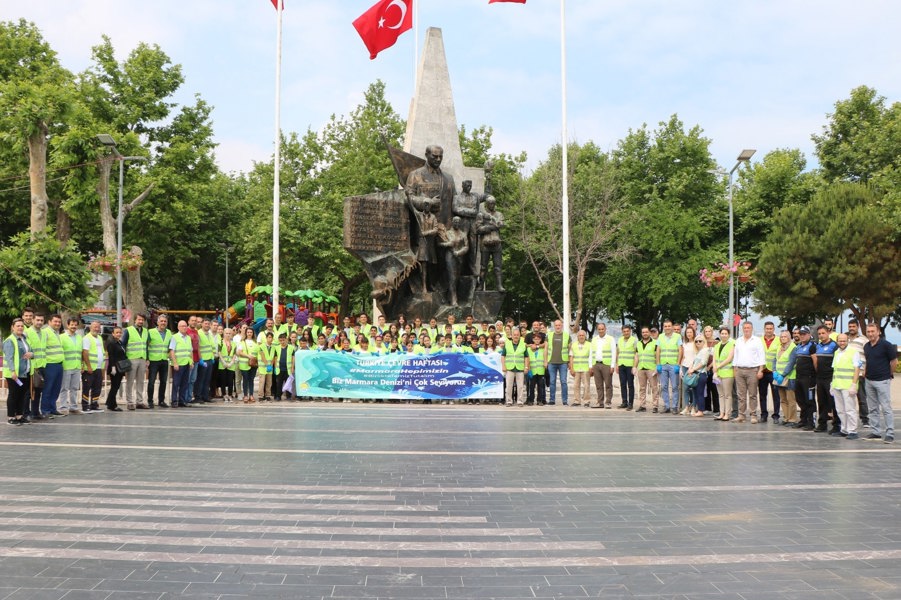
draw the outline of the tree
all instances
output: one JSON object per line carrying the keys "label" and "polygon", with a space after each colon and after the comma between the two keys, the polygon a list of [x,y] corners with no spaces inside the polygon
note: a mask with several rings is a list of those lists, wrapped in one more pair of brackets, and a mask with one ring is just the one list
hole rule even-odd
{"label": "tree", "polygon": [[0,111],[4,143],[16,149],[27,149],[31,198],[30,228],[32,239],[36,239],[47,227],[49,201],[46,184],[48,139],[64,122],[75,100],[72,75],[60,66],[56,54],[44,40],[35,25],[22,19],[17,23],[0,21]]}
{"label": "tree", "polygon": [[[385,84],[377,80],[364,93],[364,101],[347,116],[332,116],[321,132],[309,130],[301,137],[291,133],[282,143],[281,195],[282,207],[281,235],[288,243],[282,242],[281,270],[284,289],[297,287],[339,290],[341,314],[347,314],[358,301],[364,306],[369,299],[369,291],[363,286],[367,281],[362,265],[343,248],[343,199],[347,196],[391,189],[399,184],[381,137],[397,146],[404,132],[404,123],[385,98]],[[271,275],[272,204],[273,166],[271,162],[256,164],[246,179],[250,227],[240,233],[241,245],[239,257],[243,263],[242,274],[260,281]]]}
{"label": "tree", "polygon": [[774,222],[773,215],[784,206],[794,204],[806,204],[823,182],[816,172],[806,172],[806,158],[798,149],[777,149],[767,154],[760,162],[752,164],[738,172],[738,185],[734,191],[735,255],[740,260],[749,260],[755,263],[759,260],[761,244],[770,236]]}
{"label": "tree", "polygon": [[54,312],[77,311],[87,306],[93,297],[88,285],[89,275],[82,256],[74,245],[64,245],[46,231],[33,240],[24,232],[13,237],[0,251],[0,316],[11,318],[19,316],[23,307],[31,306]]}
{"label": "tree", "polygon": [[625,224],[622,202],[617,192],[615,172],[609,157],[591,142],[581,145],[574,143],[569,145],[569,205],[570,251],[571,266],[564,263],[562,240],[562,150],[559,145],[552,148],[546,161],[540,164],[526,182],[524,192],[516,218],[514,235],[519,237],[524,251],[540,285],[558,318],[562,318],[561,311],[552,292],[553,282],[569,268],[574,268],[573,288],[576,299],[574,322],[580,323],[584,312],[586,278],[590,268],[595,264],[624,259],[629,251],[629,241],[621,234]]}
{"label": "tree", "polygon": [[617,173],[617,181],[626,212],[623,234],[635,250],[627,257],[613,261],[593,277],[595,286],[592,297],[599,313],[644,325],[659,324],[663,317],[681,321],[693,316],[710,323],[718,321],[727,303],[726,296],[721,289],[705,287],[698,279],[699,270],[726,258],[728,217],[721,183],[710,171],[716,166],[709,152],[709,142],[698,125],[686,131],[678,117],[674,115],[651,133],[645,124],[639,129],[630,131],[613,152],[612,157]]}
{"label": "tree", "polygon": [[865,185],[840,182],[832,184],[820,191],[806,205],[790,205],[777,212],[773,234],[762,246],[756,294],[758,312],[780,315],[834,315],[850,309],[861,322],[875,320],[885,325],[890,314],[901,307],[901,247],[889,216],[892,206],[884,201],[884,194]]}

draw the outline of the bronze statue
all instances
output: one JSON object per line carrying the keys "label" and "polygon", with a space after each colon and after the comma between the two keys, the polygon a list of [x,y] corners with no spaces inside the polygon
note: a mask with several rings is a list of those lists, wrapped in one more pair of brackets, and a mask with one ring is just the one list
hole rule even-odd
{"label": "bronze statue", "polygon": [[483,291],[485,287],[487,269],[489,261],[493,261],[496,284],[496,291],[505,292],[502,282],[502,246],[499,231],[504,225],[504,219],[502,213],[496,210],[496,202],[494,197],[489,195],[485,197],[484,205],[480,210],[476,222],[476,226],[480,239],[481,264],[480,275],[480,281]]}
{"label": "bronze statue", "polygon": [[462,192],[454,197],[453,204],[453,215],[461,217],[461,229],[467,234],[469,250],[467,265],[469,274],[476,276],[479,274],[479,252],[478,235],[476,231],[475,223],[479,210],[480,195],[471,192],[472,180],[463,180],[462,185]]}
{"label": "bronze statue", "polygon": [[445,248],[445,261],[447,273],[448,295],[449,301],[452,306],[458,306],[457,289],[463,260],[469,251],[468,234],[463,229],[463,220],[458,215],[452,218],[452,227],[444,231],[439,242],[440,247]]}
{"label": "bronze statue", "polygon": [[452,176],[443,172],[440,168],[444,152],[441,146],[431,145],[426,148],[426,165],[415,170],[410,173],[404,186],[408,199],[414,194],[438,200],[440,204],[438,215],[439,222],[447,228],[451,227],[452,208],[455,191],[455,184]]}
{"label": "bronze statue", "polygon": [[436,247],[436,238],[443,229],[442,225],[438,222],[437,215],[440,209],[440,201],[421,195],[418,186],[414,186],[409,197],[411,208],[418,224],[419,236],[416,257],[421,272],[422,290],[426,291],[428,287],[428,274],[430,270],[430,265],[438,262]]}

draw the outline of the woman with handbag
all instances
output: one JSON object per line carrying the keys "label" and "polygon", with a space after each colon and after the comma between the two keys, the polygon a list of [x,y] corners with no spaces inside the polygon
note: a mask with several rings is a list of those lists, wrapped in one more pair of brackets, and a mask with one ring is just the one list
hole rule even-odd
{"label": "woman with handbag", "polygon": [[121,408],[117,406],[117,395],[120,389],[122,380],[126,372],[130,371],[130,362],[127,358],[125,349],[121,342],[122,334],[122,328],[117,326],[113,330],[111,336],[107,341],[106,347],[108,356],[107,369],[107,373],[110,378],[110,387],[107,395],[106,406],[110,411],[121,412]]}
{"label": "woman with handbag", "polygon": [[685,401],[687,406],[692,405],[690,415],[696,417],[704,417],[704,399],[707,380],[707,369],[711,356],[711,350],[703,338],[697,337],[690,342],[694,347],[694,357],[691,365],[687,370],[683,378],[683,383],[685,387]]}

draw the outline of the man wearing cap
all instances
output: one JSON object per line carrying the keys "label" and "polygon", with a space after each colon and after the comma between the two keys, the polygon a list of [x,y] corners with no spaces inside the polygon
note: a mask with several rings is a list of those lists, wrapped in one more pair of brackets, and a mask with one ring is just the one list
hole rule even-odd
{"label": "man wearing cap", "polygon": [[810,329],[806,326],[802,326],[798,331],[798,342],[796,346],[796,369],[795,392],[796,401],[801,410],[800,420],[796,427],[806,431],[814,431],[814,425],[813,418],[816,405],[815,397],[816,381],[816,345],[812,342]]}

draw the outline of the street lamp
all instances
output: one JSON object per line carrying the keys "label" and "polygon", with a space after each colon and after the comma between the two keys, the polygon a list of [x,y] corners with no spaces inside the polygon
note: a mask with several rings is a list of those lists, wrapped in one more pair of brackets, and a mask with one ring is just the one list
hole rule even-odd
{"label": "street lamp", "polygon": [[757,149],[743,149],[737,158],[737,162],[729,172],[729,185],[728,194],[729,216],[729,261],[730,275],[729,298],[729,311],[730,329],[733,339],[737,338],[736,330],[736,326],[734,322],[735,308],[735,276],[732,270],[734,263],[734,228],[733,205],[733,175],[742,163],[749,162],[751,158],[755,153]]}
{"label": "street lamp", "polygon": [[225,325],[227,329],[230,323],[229,316],[229,301],[228,297],[229,283],[229,253],[234,249],[233,245],[222,242],[218,244],[223,248],[225,255]]}
{"label": "street lamp", "polygon": [[117,250],[116,273],[116,325],[121,327],[122,323],[122,297],[121,293],[122,283],[122,274],[121,267],[123,236],[123,198],[124,176],[124,163],[129,160],[138,161],[143,161],[148,160],[144,157],[138,156],[124,156],[117,150],[116,143],[112,136],[108,134],[97,134],[96,139],[103,145],[109,147],[119,162],[119,177],[117,223]]}

